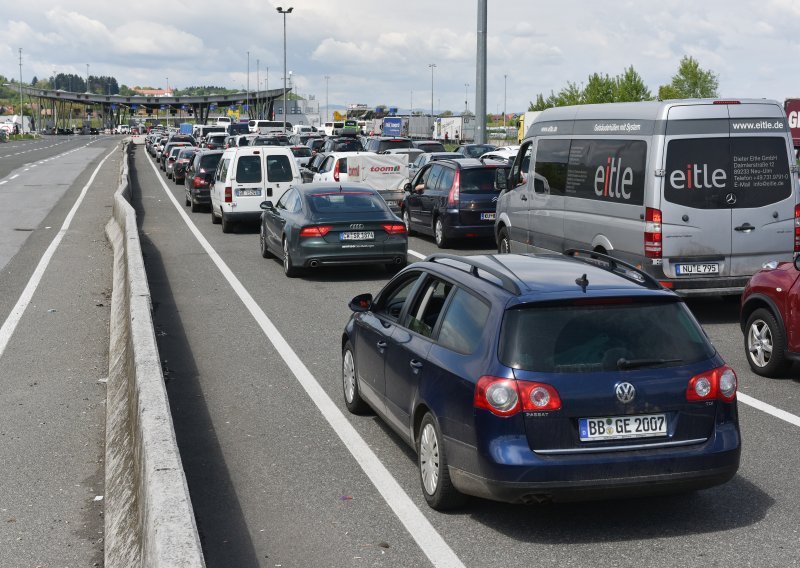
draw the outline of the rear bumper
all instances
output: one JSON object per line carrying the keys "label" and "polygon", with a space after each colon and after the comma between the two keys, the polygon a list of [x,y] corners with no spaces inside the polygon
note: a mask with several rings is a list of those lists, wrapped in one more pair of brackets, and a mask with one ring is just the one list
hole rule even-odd
{"label": "rear bumper", "polygon": [[733,277],[678,279],[661,278],[657,277],[660,282],[667,283],[666,287],[683,296],[702,296],[739,295],[743,292],[746,285],[750,278],[748,275],[743,277]]}
{"label": "rear bumper", "polygon": [[[223,210],[223,215],[229,220],[238,223],[251,223],[260,222],[261,218],[261,212],[229,212]],[[210,203],[210,197],[208,202]]]}
{"label": "rear bumper", "polygon": [[292,252],[293,263],[298,266],[309,267],[341,265],[376,264],[404,264],[407,260],[408,245],[406,239],[398,239],[394,238],[380,243],[373,243],[371,247],[358,248],[354,243],[354,248],[344,248],[339,244],[327,243],[318,239],[313,239],[298,248],[297,252]]}
{"label": "rear bumper", "polygon": [[190,188],[190,195],[193,202],[197,204],[209,205],[211,202],[210,193],[210,189],[202,189]]}
{"label": "rear bumper", "polygon": [[442,217],[445,236],[449,238],[494,238],[495,219],[487,220],[479,224],[472,224],[470,225],[460,224],[459,212],[454,210],[452,211],[447,211]]}

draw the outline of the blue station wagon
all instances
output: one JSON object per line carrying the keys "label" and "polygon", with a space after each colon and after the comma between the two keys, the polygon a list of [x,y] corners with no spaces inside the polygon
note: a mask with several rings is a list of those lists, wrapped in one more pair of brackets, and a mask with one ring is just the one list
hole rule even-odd
{"label": "blue station wagon", "polygon": [[740,437],[736,398],[737,374],[723,361],[681,298],[638,269],[602,254],[573,250],[561,255],[492,255],[464,257],[438,253],[401,271],[377,295],[363,294],[350,301],[353,313],[342,335],[344,403],[355,414],[374,411],[416,450],[423,494],[431,507],[444,510],[462,504],[465,494],[514,503],[603,498],[701,489],[721,484],[735,476],[740,460]]}

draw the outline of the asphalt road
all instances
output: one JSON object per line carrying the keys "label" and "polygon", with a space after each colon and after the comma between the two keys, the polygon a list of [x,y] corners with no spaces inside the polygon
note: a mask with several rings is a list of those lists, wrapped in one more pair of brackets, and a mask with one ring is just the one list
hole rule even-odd
{"label": "asphalt road", "polygon": [[119,178],[119,137],[56,137],[0,145],[0,567],[99,567],[103,561],[103,525],[105,398],[104,380],[108,373],[108,335],[112,256],[104,231]]}
{"label": "asphalt road", "polygon": [[[134,205],[139,215],[143,249],[154,306],[154,318],[179,444],[209,568],[233,566],[424,566],[433,564],[475,566],[796,566],[800,493],[795,477],[800,465],[798,427],[739,401],[744,446],[740,473],[725,486],[678,496],[563,505],[515,506],[473,499],[462,511],[444,514],[430,510],[421,496],[414,454],[378,418],[349,416],[341,400],[339,337],[349,314],[347,302],[359,292],[377,292],[389,277],[381,268],[323,269],[289,281],[276,260],[260,258],[256,228],[225,236],[206,213],[190,213],[183,205],[183,190],[164,178],[140,145],[133,160]],[[787,378],[772,381],[752,375],[745,361],[735,303],[715,299],[689,302],[723,357],[738,372],[740,392],[800,416],[798,368]],[[412,237],[409,248],[421,256],[438,250],[430,238]],[[374,471],[372,456],[389,472],[398,490]],[[457,248],[456,254],[490,251],[492,243],[478,243],[479,249]]]}

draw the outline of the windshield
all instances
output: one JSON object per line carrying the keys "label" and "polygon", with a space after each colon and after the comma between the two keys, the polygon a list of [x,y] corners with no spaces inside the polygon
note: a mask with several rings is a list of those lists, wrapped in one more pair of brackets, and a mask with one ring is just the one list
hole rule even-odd
{"label": "windshield", "polygon": [[699,325],[682,302],[627,301],[623,298],[624,303],[584,305],[573,302],[560,305],[523,307],[507,311],[502,327],[500,345],[500,360],[512,368],[543,372],[564,372],[574,373],[608,371],[617,371],[625,367],[625,361],[645,360],[658,362],[647,365],[651,368],[688,364],[705,360],[713,356],[715,352]]}
{"label": "windshield", "polygon": [[386,212],[386,206],[384,200],[378,195],[367,192],[348,191],[342,192],[337,191],[328,193],[312,193],[308,198],[311,210],[316,213],[327,215],[332,214],[345,214],[379,212]]}
{"label": "windshield", "polygon": [[492,151],[496,149],[496,147],[492,145],[473,145],[464,147],[465,154],[469,157],[477,158],[486,153]]}
{"label": "windshield", "polygon": [[492,167],[482,167],[484,168],[462,169],[460,175],[460,193],[477,193],[498,192],[505,189],[508,168]]}

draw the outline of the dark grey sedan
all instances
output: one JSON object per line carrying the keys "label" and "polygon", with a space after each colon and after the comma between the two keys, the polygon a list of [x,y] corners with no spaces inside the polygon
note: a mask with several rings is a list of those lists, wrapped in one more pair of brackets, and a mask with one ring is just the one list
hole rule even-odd
{"label": "dark grey sedan", "polygon": [[265,259],[272,256],[283,260],[284,273],[289,277],[297,276],[302,269],[328,265],[384,264],[391,273],[407,265],[408,240],[405,224],[393,214],[377,191],[363,184],[311,183],[292,187],[274,204],[270,201],[261,202],[260,252]]}

